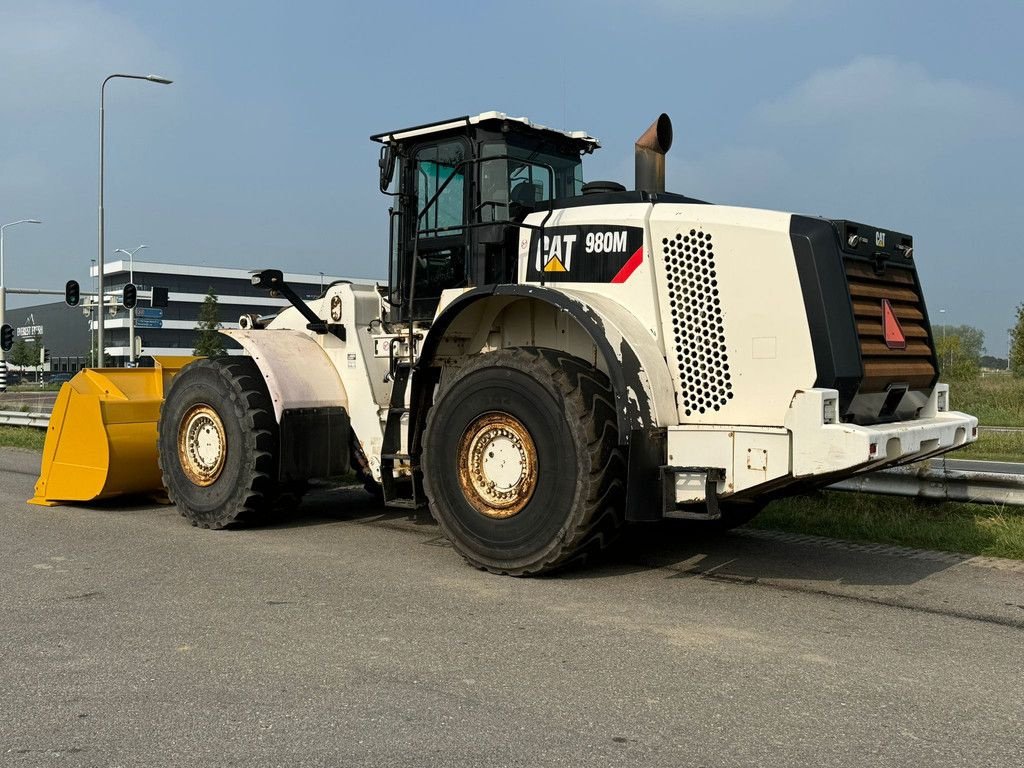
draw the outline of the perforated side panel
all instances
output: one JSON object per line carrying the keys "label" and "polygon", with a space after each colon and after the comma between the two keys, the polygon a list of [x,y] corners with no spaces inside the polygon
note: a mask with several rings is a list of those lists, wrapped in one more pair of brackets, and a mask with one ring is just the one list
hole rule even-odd
{"label": "perforated side panel", "polygon": [[662,242],[668,280],[668,294],[674,330],[674,345],[681,384],[681,404],[687,416],[720,410],[733,396],[711,234],[692,229],[687,233],[678,233],[672,239],[664,238]]}

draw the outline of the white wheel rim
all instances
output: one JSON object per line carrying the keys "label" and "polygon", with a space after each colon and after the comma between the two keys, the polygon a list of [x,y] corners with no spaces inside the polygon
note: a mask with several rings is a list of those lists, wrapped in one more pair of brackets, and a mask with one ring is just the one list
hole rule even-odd
{"label": "white wheel rim", "polygon": [[223,468],[227,451],[227,444],[223,424],[219,416],[211,406],[204,404],[197,404],[188,410],[181,420],[178,435],[178,450],[180,464],[187,477],[195,484],[201,486],[209,486],[218,478]]}
{"label": "white wheel rim", "polygon": [[505,413],[488,413],[475,420],[465,431],[460,441],[458,458],[460,486],[466,498],[477,511],[486,516],[499,519],[513,516],[523,509],[533,495],[537,480],[537,466],[536,449],[528,431],[520,421]]}

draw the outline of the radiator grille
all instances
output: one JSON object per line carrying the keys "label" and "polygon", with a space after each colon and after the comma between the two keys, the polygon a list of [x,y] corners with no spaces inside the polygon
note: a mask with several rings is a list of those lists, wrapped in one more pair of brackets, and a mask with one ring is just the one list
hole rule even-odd
{"label": "radiator grille", "polygon": [[[889,262],[882,274],[878,274],[871,262],[846,256],[843,260],[852,301],[865,375],[858,390],[862,393],[884,392],[891,384],[906,384],[911,389],[924,389],[931,385],[937,374],[933,345],[916,276],[912,268],[903,268]],[[890,302],[906,339],[906,349],[890,349],[884,339],[882,302],[886,299]]]}
{"label": "radiator grille", "polygon": [[733,395],[711,234],[692,229],[662,240],[668,281],[668,295],[673,325],[676,359],[681,385],[680,390],[681,404],[687,416],[715,411],[726,405]]}

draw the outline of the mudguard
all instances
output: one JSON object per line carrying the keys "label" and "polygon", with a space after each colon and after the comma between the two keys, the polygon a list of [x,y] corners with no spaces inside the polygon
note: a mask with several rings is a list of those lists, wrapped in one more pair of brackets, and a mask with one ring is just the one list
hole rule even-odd
{"label": "mudguard", "polygon": [[350,427],[347,392],[335,366],[318,342],[307,333],[287,329],[231,330],[220,331],[238,342],[252,358],[263,375],[280,429],[280,461],[279,480],[294,481],[315,477],[328,477],[346,472],[349,467]]}
{"label": "mudguard", "polygon": [[253,359],[263,374],[274,408],[276,418],[280,423],[284,410],[335,407],[348,408],[348,399],[344,385],[334,365],[317,341],[308,334],[300,331],[283,329],[239,330],[221,330],[224,335],[236,340]]}

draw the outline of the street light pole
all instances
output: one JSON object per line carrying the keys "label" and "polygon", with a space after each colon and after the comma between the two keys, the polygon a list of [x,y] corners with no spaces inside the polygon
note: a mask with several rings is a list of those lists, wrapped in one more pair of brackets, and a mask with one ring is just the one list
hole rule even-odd
{"label": "street light pole", "polygon": [[[95,307],[90,307],[89,314],[89,321],[90,343],[91,347],[90,352],[90,367],[99,367],[97,362],[95,342],[95,336],[93,314],[95,311]],[[92,270],[96,265],[96,259],[90,259],[91,265],[90,274],[92,274]],[[93,290],[96,291],[96,281],[94,277],[93,284]]]}
{"label": "street light pole", "polygon": [[135,75],[118,73],[109,75],[102,81],[99,115],[99,195],[98,218],[98,257],[97,262],[98,278],[97,283],[98,299],[101,309],[97,314],[97,354],[102,368],[104,342],[103,338],[104,324],[104,315],[102,309],[104,303],[104,142],[105,120],[104,116],[105,98],[105,88],[108,81],[119,78],[126,79],[144,80],[159,84],[167,85],[173,82],[169,79],[153,75]]}
{"label": "street light pole", "polygon": [[[130,352],[129,357],[130,367],[135,367],[136,359],[134,332],[135,325],[135,308],[134,306],[129,309],[129,334],[128,336]],[[116,249],[115,253],[123,253],[129,256],[130,265],[129,268],[129,282],[134,284],[133,267],[133,260],[136,252],[149,246],[141,243],[138,247],[130,252],[124,249]]]}
{"label": "street light pole", "polygon": [[[951,356],[948,349],[946,347],[946,326],[945,319],[943,316],[942,333],[943,349],[946,354],[951,360]],[[940,315],[945,315],[946,309],[939,309]]]}
{"label": "street light pole", "polygon": [[[23,219],[0,226],[0,326],[6,322],[6,287],[4,273],[4,230],[9,227],[24,223],[41,224],[42,222],[36,219]],[[0,391],[6,390],[6,352],[0,348],[0,371],[3,375],[0,379]]]}

